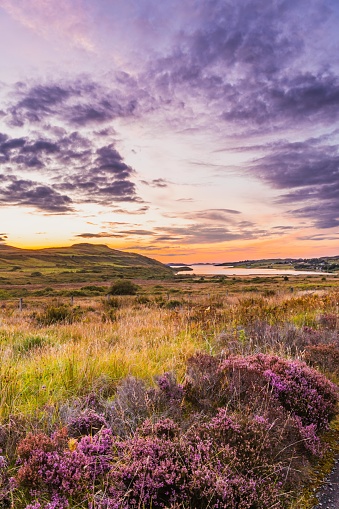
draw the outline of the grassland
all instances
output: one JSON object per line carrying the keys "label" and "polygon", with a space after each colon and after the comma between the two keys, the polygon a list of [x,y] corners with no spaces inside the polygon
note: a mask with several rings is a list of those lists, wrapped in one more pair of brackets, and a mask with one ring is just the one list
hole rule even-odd
{"label": "grassland", "polygon": [[[215,385],[220,369],[228,359],[246,359],[246,368],[253,372],[257,354],[263,354],[270,367],[276,355],[295,370],[304,370],[298,363],[303,362],[320,371],[336,385],[339,380],[339,279],[335,276],[203,277],[186,274],[175,277],[167,271],[164,278],[148,272],[149,279],[141,278],[136,271],[132,280],[139,288],[134,296],[107,296],[110,285],[119,277],[128,277],[126,272],[107,273],[108,280],[96,278],[79,265],[72,280],[55,266],[48,268],[45,263],[35,270],[43,275],[32,276],[32,266],[21,263],[21,269],[3,271],[5,282],[0,288],[1,413],[0,440],[6,466],[3,470],[0,498],[4,507],[44,509],[71,507],[110,509],[113,499],[102,476],[90,494],[85,485],[73,487],[66,501],[59,496],[65,489],[50,484],[36,473],[44,471],[45,464],[34,463],[38,444],[49,440],[47,449],[67,463],[65,448],[72,454],[80,453],[85,434],[95,441],[94,425],[73,438],[70,429],[82,420],[102,419],[110,429],[121,429],[119,441],[124,440],[124,451],[130,450],[128,457],[120,457],[119,464],[127,468],[144,438],[145,431],[138,431],[147,418],[157,427],[168,418],[166,426],[180,426],[181,441],[186,440],[184,449],[198,447],[190,435],[192,426],[200,430],[199,441],[220,417],[216,409],[225,405],[225,400],[218,400],[220,389]],[[264,491],[257,491],[258,501],[246,507],[244,500],[236,507],[257,508],[280,507],[310,507],[313,498],[307,494],[320,481],[320,473],[329,468],[338,443],[338,433],[333,423],[331,432],[307,420],[300,425],[302,433],[318,432],[312,437],[314,450],[296,447],[297,426],[288,413],[275,405],[271,390],[254,410],[245,398],[234,403],[231,395],[226,406],[230,409],[228,425],[242,432],[260,460],[260,468],[274,486],[281,481],[277,472],[277,459],[262,457],[262,450],[257,448],[264,429],[271,446],[278,435],[270,436],[271,430],[280,435],[279,466],[288,460],[280,452],[286,447],[295,453],[295,464],[286,478],[283,497],[278,488],[265,500]],[[135,503],[124,495],[116,507],[141,508],[171,507],[210,508],[214,494],[203,496],[210,488],[204,486],[194,502],[185,501],[186,492],[182,492],[182,504],[172,503],[166,506],[155,490],[153,478],[150,490],[151,500],[137,498],[138,489],[133,484]],[[219,506],[229,509],[243,489],[248,494],[252,485],[241,471],[249,468],[236,444],[232,444],[238,458],[239,485],[234,484],[230,505]],[[264,404],[275,411],[264,413],[260,419],[272,419],[270,428],[255,428]],[[262,375],[259,371],[251,386],[255,393],[263,394]],[[198,352],[207,355],[202,373],[195,357]],[[210,471],[219,478],[214,454],[209,457]],[[66,428],[66,438],[56,438],[53,432]],[[330,449],[320,454],[320,444],[330,443]],[[110,477],[110,483],[120,487],[123,480]],[[174,437],[169,450],[179,446]],[[156,447],[169,447],[167,442],[156,443]],[[230,385],[224,379],[222,394]],[[290,435],[286,434],[286,422],[290,423]],[[147,469],[145,464],[138,463],[137,469]],[[169,387],[173,394],[169,397],[164,386]],[[166,372],[171,378],[158,380]],[[88,493],[83,500],[76,493]],[[213,419],[207,429],[206,418]],[[19,308],[20,295],[23,307]],[[29,490],[34,485],[35,494]]]}
{"label": "grassland", "polygon": [[90,283],[95,282],[99,284],[109,281],[113,278],[123,278],[140,277],[145,279],[152,278],[173,278],[173,271],[168,267],[150,258],[136,254],[111,249],[104,245],[95,245],[83,243],[68,247],[52,248],[32,250],[15,248],[7,245],[0,245],[0,280],[2,291],[4,297],[20,292],[28,292],[31,285],[39,289],[48,289],[51,293],[56,285],[72,284],[76,286],[82,283]]}

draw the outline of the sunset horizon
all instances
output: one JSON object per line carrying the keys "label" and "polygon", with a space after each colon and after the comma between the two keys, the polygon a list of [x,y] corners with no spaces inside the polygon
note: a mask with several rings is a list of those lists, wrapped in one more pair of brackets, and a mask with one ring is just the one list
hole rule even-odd
{"label": "sunset horizon", "polygon": [[0,41],[5,51],[1,59],[0,101],[0,204],[2,216],[0,242],[13,246],[34,249],[83,243],[104,244],[114,249],[135,252],[163,262],[219,262],[275,258],[313,258],[339,255],[339,155],[338,144],[339,90],[338,35],[339,5],[335,1],[247,0],[236,1],[172,0],[163,5],[153,0],[107,2],[103,0],[62,0],[57,4],[49,0],[0,0]]}
{"label": "sunset horizon", "polygon": [[[89,245],[92,246],[104,246],[114,250],[139,254],[158,261],[165,264],[183,264],[190,265],[200,263],[212,264],[262,260],[277,259],[309,259],[316,258],[339,257],[339,248],[331,253],[322,253],[307,255],[298,252],[294,254],[290,255],[288,249],[283,256],[284,250],[277,251],[273,251],[271,256],[267,255],[270,251],[264,249],[262,252],[253,250],[247,247],[243,250],[234,248],[230,248],[229,252],[225,254],[224,258],[220,253],[216,259],[214,253],[193,255],[184,254],[180,256],[162,255],[161,254],[153,255],[137,249],[131,249],[103,242],[81,241],[77,241],[68,243],[35,245],[15,244],[16,243],[9,244],[4,242],[0,245],[26,250],[54,249],[69,248],[73,246]],[[243,256],[239,255],[232,258],[233,253],[241,252]],[[253,256],[247,256],[245,255],[253,252]]]}

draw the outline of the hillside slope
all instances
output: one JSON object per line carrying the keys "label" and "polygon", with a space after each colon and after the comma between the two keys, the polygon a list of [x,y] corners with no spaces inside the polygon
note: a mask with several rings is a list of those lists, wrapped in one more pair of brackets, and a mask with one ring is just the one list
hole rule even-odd
{"label": "hillside slope", "polygon": [[155,278],[172,277],[173,271],[167,266],[153,259],[134,253],[112,249],[105,245],[95,245],[87,243],[83,243],[66,247],[48,248],[35,250],[31,249],[21,249],[6,245],[0,245],[0,284],[50,283],[101,280],[105,281],[117,277],[134,277]]}

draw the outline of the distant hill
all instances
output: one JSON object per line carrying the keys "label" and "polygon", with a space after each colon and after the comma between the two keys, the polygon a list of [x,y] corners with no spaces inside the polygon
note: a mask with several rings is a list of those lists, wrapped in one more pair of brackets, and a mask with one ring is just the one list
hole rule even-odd
{"label": "distant hill", "polygon": [[293,258],[277,259],[244,260],[236,262],[228,262],[216,264],[214,265],[221,266],[243,267],[252,268],[291,268],[297,270],[331,272],[335,272],[339,271],[339,255],[333,256],[314,258],[303,258],[293,259]]}
{"label": "distant hill", "polygon": [[113,278],[125,277],[134,278],[165,278],[172,277],[174,272],[171,268],[153,259],[131,252],[125,252],[109,248],[109,246],[86,243],[81,243],[66,247],[61,247],[38,249],[22,249],[0,243],[0,284],[35,284],[90,281],[107,281]]}

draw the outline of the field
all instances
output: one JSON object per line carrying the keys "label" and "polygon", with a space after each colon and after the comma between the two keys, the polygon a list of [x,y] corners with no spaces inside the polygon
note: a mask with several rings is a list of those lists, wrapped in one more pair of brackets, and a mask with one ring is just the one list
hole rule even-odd
{"label": "field", "polygon": [[[331,464],[338,446],[337,385],[339,378],[339,276],[199,277],[185,274],[156,279],[127,279],[96,280],[91,276],[78,283],[59,276],[48,289],[41,280],[44,269],[26,285],[15,277],[8,284],[9,272],[0,290],[1,404],[0,446],[2,450],[0,507],[35,509],[192,508],[259,509],[301,507],[312,507],[312,491]],[[131,292],[118,291],[131,281],[136,285]],[[114,280],[118,289],[108,294]]]}

